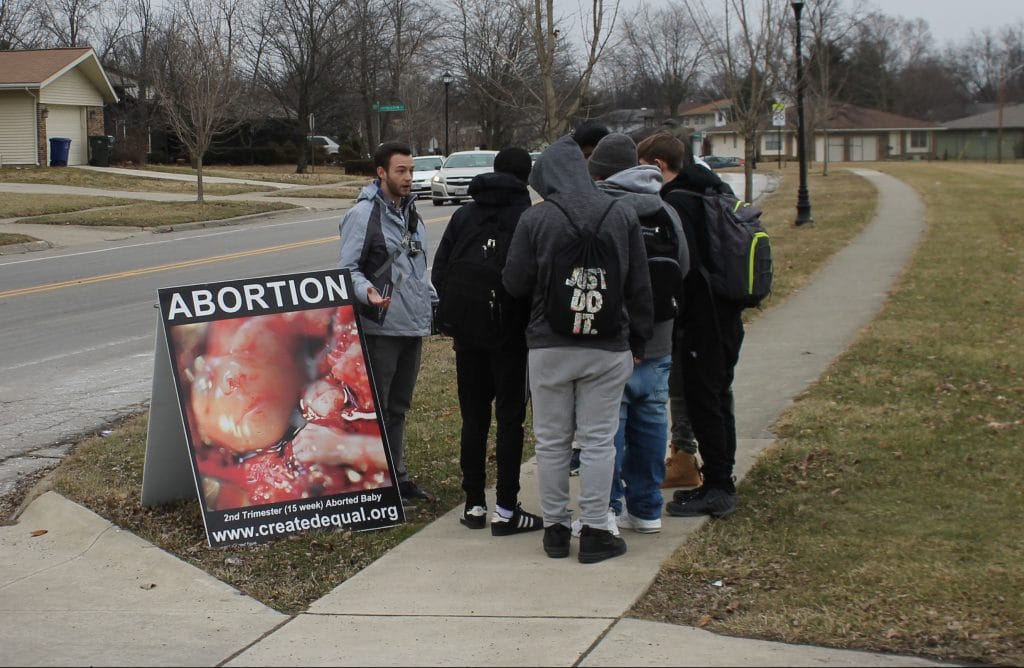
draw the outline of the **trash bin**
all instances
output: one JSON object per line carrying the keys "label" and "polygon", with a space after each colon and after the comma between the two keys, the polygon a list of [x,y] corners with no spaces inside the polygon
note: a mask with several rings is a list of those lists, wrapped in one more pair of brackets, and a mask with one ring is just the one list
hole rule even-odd
{"label": "trash bin", "polygon": [[113,136],[106,135],[104,136],[89,136],[89,146],[90,156],[89,164],[93,166],[109,167],[114,139]]}
{"label": "trash bin", "polygon": [[66,166],[68,159],[70,145],[72,140],[65,137],[52,137],[49,139],[50,145],[50,166]]}

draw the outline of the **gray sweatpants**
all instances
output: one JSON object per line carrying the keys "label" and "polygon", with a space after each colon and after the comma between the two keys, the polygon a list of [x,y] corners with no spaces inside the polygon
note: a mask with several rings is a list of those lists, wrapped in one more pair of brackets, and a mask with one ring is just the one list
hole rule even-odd
{"label": "gray sweatpants", "polygon": [[624,387],[633,370],[631,351],[614,352],[575,347],[534,348],[529,351],[529,369],[541,509],[546,527],[559,522],[567,527],[571,524],[569,472],[573,436],[581,450],[579,509],[583,524],[602,528],[606,525],[615,456],[614,439],[618,426],[620,404]]}

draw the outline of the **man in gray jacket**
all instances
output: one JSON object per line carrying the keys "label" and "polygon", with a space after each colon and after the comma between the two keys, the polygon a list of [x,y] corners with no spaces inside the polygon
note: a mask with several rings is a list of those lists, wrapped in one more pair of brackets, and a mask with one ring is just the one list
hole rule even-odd
{"label": "man in gray jacket", "polygon": [[413,204],[415,196],[410,194],[413,171],[412,149],[398,142],[388,142],[379,146],[374,156],[377,179],[362,189],[356,203],[344,216],[339,226],[341,241],[339,268],[350,270],[373,377],[380,403],[388,445],[391,451],[403,504],[436,499],[410,479],[404,459],[404,437],[406,414],[410,407],[421,361],[422,337],[431,335],[432,305],[438,299],[427,273],[425,226]]}
{"label": "man in gray jacket", "polygon": [[665,474],[665,460],[669,428],[668,405],[674,322],[683,298],[683,280],[689,268],[689,252],[680,219],[673,207],[662,200],[660,193],[663,182],[661,171],[655,165],[639,165],[635,141],[625,134],[613,133],[601,139],[590,156],[588,168],[599,189],[634,209],[640,220],[645,239],[650,239],[648,261],[654,298],[654,335],[647,345],[645,357],[634,369],[622,396],[615,444],[617,457],[610,504],[618,526],[641,533],[655,533],[661,530],[662,484]]}
{"label": "man in gray jacket", "polygon": [[[526,332],[541,506],[545,527],[543,546],[549,558],[563,558],[569,555],[571,538],[569,467],[574,434],[581,448],[580,490],[578,502],[582,523],[578,556],[580,563],[594,563],[626,553],[626,542],[607,530],[609,500],[615,456],[614,439],[618,424],[617,415],[623,389],[632,372],[634,363],[643,359],[647,340],[651,338],[653,305],[644,247],[636,212],[598,190],[588,174],[582,151],[570,136],[564,136],[549,146],[536,161],[530,176],[530,184],[545,200],[556,196],[561,207],[548,200],[524,212],[514,234],[503,274],[503,283],[510,296],[531,299],[531,316]],[[594,229],[603,218],[597,238],[615,252],[623,301],[617,333],[606,337],[578,336],[555,333],[544,314],[554,260],[577,235],[566,213],[582,228]]]}

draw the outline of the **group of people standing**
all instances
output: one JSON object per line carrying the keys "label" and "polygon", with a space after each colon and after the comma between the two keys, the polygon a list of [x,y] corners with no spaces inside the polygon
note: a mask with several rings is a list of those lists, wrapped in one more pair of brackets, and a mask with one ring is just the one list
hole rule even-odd
{"label": "group of people standing", "polygon": [[[743,337],[742,308],[714,296],[702,268],[707,262],[707,237],[700,193],[729,188],[710,170],[696,163],[688,146],[671,134],[657,133],[636,144],[629,136],[587,123],[551,144],[534,162],[521,147],[499,150],[492,172],[475,177],[468,188],[472,200],[452,215],[428,274],[424,227],[411,196],[412,152],[399,143],[382,143],[375,155],[377,179],[363,189],[356,204],[342,219],[340,268],[350,269],[383,419],[404,504],[434,499],[410,478],[403,457],[404,426],[419,368],[422,338],[430,334],[435,304],[460,298],[457,274],[461,256],[470,251],[495,255],[503,266],[491,309],[501,314],[502,333],[484,340],[443,319],[441,331],[452,325],[462,429],[459,448],[466,504],[459,520],[471,530],[487,527],[486,454],[493,404],[496,427],[496,506],[490,522],[491,534],[501,536],[543,530],[543,549],[550,558],[568,557],[573,536],[579,536],[578,561],[592,564],[627,552],[619,528],[647,534],[661,530],[662,488],[685,484],[663,508],[672,516],[725,516],[737,508],[733,474],[736,438],[731,385]],[[553,264],[582,229],[614,251],[622,308],[612,335],[582,337],[556,331],[545,314]],[[675,261],[681,273],[668,305],[655,301],[644,233],[668,225],[678,241]],[[527,402],[532,403],[541,514],[528,513],[518,502]],[[570,472],[579,467],[578,519],[572,520]],[[532,206],[528,185],[544,200]],[[671,445],[670,476],[666,480],[666,453]]]}

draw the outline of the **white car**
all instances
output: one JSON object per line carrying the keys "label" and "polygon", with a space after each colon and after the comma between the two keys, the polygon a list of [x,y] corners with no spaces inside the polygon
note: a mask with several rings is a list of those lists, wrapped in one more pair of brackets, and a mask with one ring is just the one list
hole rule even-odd
{"label": "white car", "polygon": [[425,155],[413,157],[414,164],[413,171],[412,192],[425,195],[429,195],[431,191],[431,181],[442,165],[444,160],[443,156],[435,155]]}
{"label": "white car", "polygon": [[493,171],[493,162],[498,151],[482,150],[456,152],[449,155],[438,172],[431,179],[431,197],[433,205],[442,205],[446,200],[457,203],[471,199],[468,193],[468,185],[475,176]]}
{"label": "white car", "polygon": [[326,136],[312,136],[309,141],[315,146],[320,146],[328,155],[333,156],[338,154],[340,147],[336,141],[330,137]]}

